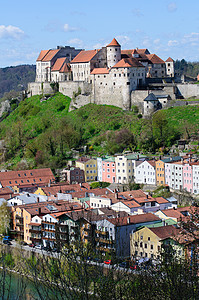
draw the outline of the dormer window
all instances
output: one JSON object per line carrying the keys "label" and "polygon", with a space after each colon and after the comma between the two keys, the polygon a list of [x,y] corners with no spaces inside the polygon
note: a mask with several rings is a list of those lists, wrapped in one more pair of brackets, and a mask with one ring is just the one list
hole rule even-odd
{"label": "dormer window", "polygon": [[19,177],[22,175],[18,174]]}

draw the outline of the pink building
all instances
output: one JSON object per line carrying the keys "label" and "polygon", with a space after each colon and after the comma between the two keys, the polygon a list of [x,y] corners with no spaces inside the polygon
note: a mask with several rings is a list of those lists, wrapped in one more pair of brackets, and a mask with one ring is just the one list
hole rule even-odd
{"label": "pink building", "polygon": [[112,157],[102,160],[102,180],[103,182],[107,182],[114,183],[116,180],[116,173],[115,162],[115,158],[113,157]]}
{"label": "pink building", "polygon": [[193,192],[193,178],[192,165],[188,163],[185,163],[183,166],[183,189],[184,189],[191,193]]}

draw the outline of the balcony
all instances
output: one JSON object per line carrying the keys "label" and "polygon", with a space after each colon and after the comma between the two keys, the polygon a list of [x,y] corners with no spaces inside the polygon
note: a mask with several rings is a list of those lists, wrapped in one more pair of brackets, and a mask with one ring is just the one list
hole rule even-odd
{"label": "balcony", "polygon": [[95,233],[103,235],[108,235],[108,232],[106,231],[95,230]]}
{"label": "balcony", "polygon": [[20,216],[16,214],[16,219],[21,219],[19,220],[23,219],[23,216]]}
{"label": "balcony", "polygon": [[43,221],[42,220],[42,224],[54,225],[57,224],[53,222]]}
{"label": "balcony", "polygon": [[114,250],[115,249],[101,247],[96,247],[96,250],[103,252],[110,252]]}
{"label": "balcony", "polygon": [[41,229],[37,228],[39,229],[29,229],[29,232],[32,233],[40,233],[41,231]]}
{"label": "balcony", "polygon": [[109,244],[113,244],[113,242],[114,241],[105,239],[99,238],[95,238],[95,241],[102,243]]}
{"label": "balcony", "polygon": [[54,237],[42,237],[43,240],[55,241],[57,239]]}

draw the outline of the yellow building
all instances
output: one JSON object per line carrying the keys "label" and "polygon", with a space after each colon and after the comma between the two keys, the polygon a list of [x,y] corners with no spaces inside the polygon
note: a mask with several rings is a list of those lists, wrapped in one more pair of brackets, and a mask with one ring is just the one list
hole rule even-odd
{"label": "yellow building", "polygon": [[155,162],[156,174],[156,181],[157,185],[165,185],[165,165],[164,160],[159,160]]}
{"label": "yellow building", "polygon": [[78,167],[82,170],[84,170],[85,176],[85,180],[86,182],[93,181],[97,180],[97,160],[95,158],[91,158],[81,157],[76,161],[76,167]]}
{"label": "yellow building", "polygon": [[175,235],[176,237],[179,233],[179,229],[178,229],[172,225],[167,225],[169,226],[164,226],[151,228],[145,227],[133,233],[130,237],[130,249],[131,257],[137,259],[145,258],[147,259],[160,258],[161,250],[163,244],[170,244],[176,252],[178,256],[179,255],[181,256],[184,254],[182,250],[182,246],[178,244],[175,240]]}

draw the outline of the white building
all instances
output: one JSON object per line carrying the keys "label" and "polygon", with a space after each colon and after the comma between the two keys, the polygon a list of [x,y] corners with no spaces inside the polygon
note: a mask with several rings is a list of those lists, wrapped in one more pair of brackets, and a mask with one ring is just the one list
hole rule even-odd
{"label": "white building", "polygon": [[136,183],[145,184],[154,185],[156,184],[155,167],[155,161],[151,160],[152,161],[145,161],[138,165],[135,170],[135,181]]}
{"label": "white building", "polygon": [[196,163],[192,163],[192,167],[193,181],[193,193],[195,194],[199,194],[199,162],[194,162]]}

